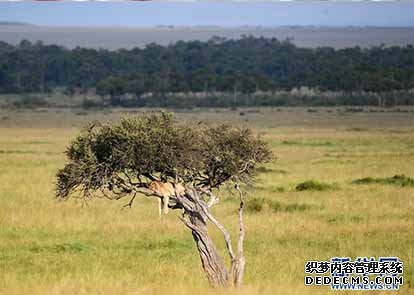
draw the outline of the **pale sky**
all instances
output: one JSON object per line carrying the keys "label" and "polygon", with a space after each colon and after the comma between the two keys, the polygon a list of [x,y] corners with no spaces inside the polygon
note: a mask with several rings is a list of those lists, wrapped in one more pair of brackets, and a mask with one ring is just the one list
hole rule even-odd
{"label": "pale sky", "polygon": [[331,26],[414,26],[414,1],[397,1],[391,2],[341,1],[262,2],[239,1],[235,2],[226,1],[214,2],[190,2],[186,1],[180,2],[155,1],[141,2],[65,2],[35,1],[19,2],[0,2],[0,21],[15,21],[26,22],[39,25],[60,26],[139,26],[172,25],[181,26],[204,25],[237,26],[243,25],[258,26],[302,25]]}

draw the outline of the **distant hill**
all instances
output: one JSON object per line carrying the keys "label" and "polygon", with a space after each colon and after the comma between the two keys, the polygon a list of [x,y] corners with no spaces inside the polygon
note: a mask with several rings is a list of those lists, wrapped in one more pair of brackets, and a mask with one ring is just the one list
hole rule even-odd
{"label": "distant hill", "polygon": [[32,24],[22,22],[8,21],[0,21],[0,26],[32,26]]}
{"label": "distant hill", "polygon": [[166,26],[148,27],[50,27],[25,24],[17,22],[1,22],[0,31],[0,40],[13,44],[17,44],[24,39],[32,41],[42,40],[46,44],[56,44],[71,48],[78,46],[82,47],[116,49],[123,48],[130,49],[134,47],[143,47],[150,43],[157,43],[161,45],[167,45],[181,40],[185,41],[196,40],[205,41],[214,36],[224,37],[230,39],[236,39],[244,35],[251,35],[257,37],[275,38],[282,40],[293,37],[292,43],[300,47],[314,48],[321,46],[327,46],[337,48],[352,47],[356,46],[367,47],[381,44],[403,46],[409,44],[414,44],[414,27],[323,27],[309,26],[305,27],[297,26],[269,27],[252,27],[248,26],[236,27],[203,26],[189,27]]}

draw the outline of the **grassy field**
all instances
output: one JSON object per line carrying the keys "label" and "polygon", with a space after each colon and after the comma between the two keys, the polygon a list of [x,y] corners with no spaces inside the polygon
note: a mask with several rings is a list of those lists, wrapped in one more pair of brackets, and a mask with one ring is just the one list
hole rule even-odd
{"label": "grassy field", "polygon": [[[247,259],[245,287],[236,294],[278,294],[329,293],[329,287],[304,287],[304,265],[307,260],[327,260],[334,256],[398,256],[404,263],[404,284],[401,293],[414,293],[414,187],[403,187],[391,184],[352,184],[353,180],[366,177],[391,177],[399,173],[414,178],[414,113],[346,113],[331,109],[319,109],[316,113],[299,108],[246,110],[241,117],[240,111],[216,110],[177,113],[177,119],[185,120],[228,121],[253,127],[268,141],[277,158],[261,170],[254,189],[250,190],[245,222],[247,230],[245,250]],[[74,201],[56,202],[53,197],[55,171],[65,163],[63,151],[82,125],[93,120],[114,120],[122,114],[120,110],[102,112],[59,110],[27,111],[4,111],[0,112],[0,294],[167,294],[229,294],[228,290],[214,291],[209,289],[190,233],[178,220],[176,212],[171,213],[162,220],[158,219],[156,201],[141,197],[130,210],[120,210],[127,200],[116,201],[97,200],[84,205]],[[222,190],[222,202],[213,209],[217,217],[235,233],[237,225],[237,197]],[[315,180],[328,185],[321,191],[309,190],[296,191],[295,186],[307,180]],[[212,232],[224,254],[224,246],[219,233],[212,228]],[[139,112],[129,110],[133,115]]]}

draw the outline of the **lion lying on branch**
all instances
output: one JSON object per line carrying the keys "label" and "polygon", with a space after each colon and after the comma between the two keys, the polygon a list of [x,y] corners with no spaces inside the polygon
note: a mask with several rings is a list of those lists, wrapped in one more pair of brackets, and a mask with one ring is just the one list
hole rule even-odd
{"label": "lion lying on branch", "polygon": [[185,189],[183,185],[178,183],[179,184],[174,185],[174,184],[168,182],[166,183],[158,181],[153,181],[149,184],[148,189],[155,193],[159,198],[158,200],[159,202],[159,214],[161,217],[162,213],[167,214],[169,210],[168,206],[169,202],[169,198],[173,196],[186,194],[185,193]]}

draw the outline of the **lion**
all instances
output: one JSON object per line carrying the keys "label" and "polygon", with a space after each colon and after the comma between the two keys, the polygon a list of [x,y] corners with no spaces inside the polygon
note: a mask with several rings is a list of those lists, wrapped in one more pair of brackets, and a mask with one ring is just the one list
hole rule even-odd
{"label": "lion", "polygon": [[169,202],[169,197],[171,196],[175,196],[176,194],[181,195],[185,194],[185,189],[183,185],[181,184],[177,184],[176,183],[175,188],[173,184],[168,182],[166,183],[158,181],[153,181],[149,184],[148,189],[154,192],[159,198],[159,214],[161,217],[162,213],[167,214],[169,210],[168,206]]}

